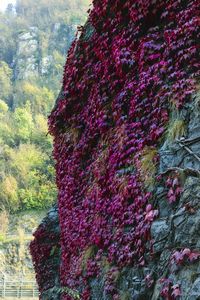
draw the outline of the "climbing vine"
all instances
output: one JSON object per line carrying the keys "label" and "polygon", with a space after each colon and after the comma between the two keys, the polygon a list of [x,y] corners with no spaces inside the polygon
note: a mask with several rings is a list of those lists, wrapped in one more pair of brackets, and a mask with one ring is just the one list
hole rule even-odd
{"label": "climbing vine", "polygon": [[[108,267],[105,289],[114,299],[120,299],[112,274],[118,274],[123,267],[136,265],[140,267],[145,265],[151,254],[151,240],[150,229],[152,221],[158,216],[158,211],[153,204],[152,189],[145,182],[149,177],[149,166],[157,166],[159,159],[156,149],[165,130],[169,119],[169,109],[172,104],[179,110],[190,98],[195,89],[195,79],[198,75],[199,65],[197,40],[200,36],[198,15],[199,1],[169,0],[165,1],[141,0],[134,1],[110,0],[95,0],[88,22],[93,29],[91,37],[86,31],[87,27],[81,29],[81,35],[69,51],[63,79],[63,93],[49,118],[49,129],[54,138],[54,156],[56,164],[61,236],[62,258],[60,272],[62,285],[81,292],[81,299],[86,300],[90,299],[89,279],[102,273],[102,260],[106,258]],[[174,176],[168,178],[167,185],[169,189],[168,198],[170,203],[175,202],[181,192],[178,179]],[[179,287],[165,281],[163,295],[167,295],[169,291],[175,296],[180,294]],[[85,261],[84,254],[93,247],[92,255]],[[64,295],[62,300],[71,300],[72,296]],[[153,160],[148,162],[147,157]]]}

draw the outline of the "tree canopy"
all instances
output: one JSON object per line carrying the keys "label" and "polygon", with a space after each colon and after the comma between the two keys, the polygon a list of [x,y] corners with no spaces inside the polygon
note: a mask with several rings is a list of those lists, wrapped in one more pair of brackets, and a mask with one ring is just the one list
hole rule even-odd
{"label": "tree canopy", "polygon": [[[74,34],[73,26],[83,24],[86,19],[86,12],[89,7],[89,0],[57,0],[17,0],[16,7],[9,4],[5,13],[0,13],[0,210],[6,209],[11,212],[19,210],[32,209],[42,209],[50,206],[56,199],[56,192],[53,160],[51,155],[52,149],[52,140],[48,134],[47,117],[50,113],[60,88],[60,83],[67,50]],[[35,38],[37,46],[37,55],[35,63],[39,65],[38,70],[38,75],[19,78],[18,73],[19,64],[26,65],[32,59],[31,54],[25,59],[21,56],[19,61],[19,42],[21,37],[27,37],[34,27],[37,34]],[[46,71],[42,73],[41,68],[49,58],[50,63]]]}

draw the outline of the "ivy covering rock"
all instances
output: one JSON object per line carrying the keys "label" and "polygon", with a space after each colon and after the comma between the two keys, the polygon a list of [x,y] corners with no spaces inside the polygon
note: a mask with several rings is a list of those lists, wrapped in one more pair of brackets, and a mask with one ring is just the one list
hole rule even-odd
{"label": "ivy covering rock", "polygon": [[[199,251],[197,243],[187,241],[189,245],[185,245],[174,235],[175,221],[179,217],[195,212],[194,203],[184,203],[184,195],[189,183],[179,170],[191,168],[198,178],[198,168],[183,162],[186,154],[179,154],[181,162],[173,165],[173,160],[169,161],[169,152],[174,158],[178,150],[185,151],[195,161],[198,156],[184,143],[187,133],[187,126],[183,129],[182,122],[171,125],[180,117],[192,115],[192,108],[198,88],[199,66],[199,0],[166,0],[139,0],[135,1],[109,0],[95,0],[86,26],[80,29],[80,38],[75,40],[69,52],[64,71],[62,91],[49,118],[49,130],[54,138],[54,156],[56,163],[59,214],[61,237],[60,285],[63,289],[59,299],[70,300],[74,298],[72,291],[82,300],[97,299],[168,299],[197,299],[188,297],[177,275],[178,269],[171,269],[171,265],[196,264],[199,259]],[[40,270],[42,260],[50,258],[51,242],[47,252],[38,236],[40,229],[35,233],[35,240],[31,247],[41,294],[54,286],[50,280],[44,288],[43,282],[45,269]],[[152,232],[154,222],[160,222],[164,218],[165,228],[159,226]],[[168,128],[174,131],[169,135]],[[95,288],[101,291],[98,296]],[[162,161],[166,161],[167,169]]]}

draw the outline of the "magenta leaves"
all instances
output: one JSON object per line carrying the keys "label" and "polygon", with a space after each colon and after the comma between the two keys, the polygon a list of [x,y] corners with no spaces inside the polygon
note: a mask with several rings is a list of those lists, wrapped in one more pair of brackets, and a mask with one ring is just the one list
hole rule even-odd
{"label": "magenta leaves", "polygon": [[[94,7],[90,14],[89,22],[95,29],[89,40],[84,36],[84,30],[80,39],[74,43],[68,55],[63,78],[63,95],[49,118],[49,129],[54,138],[54,157],[56,161],[57,178],[62,251],[61,276],[62,285],[77,289],[84,286],[81,299],[86,300],[90,299],[89,280],[103,271],[102,260],[106,257],[108,266],[119,270],[127,266],[144,266],[150,249],[150,226],[159,213],[152,205],[152,195],[146,191],[141,176],[138,160],[147,147],[156,149],[169,119],[169,103],[173,102],[177,108],[182,107],[189,99],[195,88],[195,78],[199,73],[198,49],[196,42],[199,36],[198,17],[198,1],[178,1],[174,0],[164,1],[140,0],[134,1],[110,0],[94,1]],[[176,176],[167,180],[169,202],[173,203],[180,197],[181,191],[179,180]],[[178,287],[167,285],[163,293],[175,299],[180,292]],[[118,297],[113,281],[108,274],[106,290],[113,295],[113,299]],[[96,249],[92,256],[87,258],[86,268],[82,268],[83,253],[92,245]],[[41,254],[48,257],[48,249]]]}
{"label": "magenta leaves", "polygon": [[173,284],[172,280],[164,278],[160,280],[161,285],[162,283],[162,288],[160,294],[161,295],[163,299],[167,300],[171,300],[180,299],[181,293],[180,285],[178,284]]}
{"label": "magenta leaves", "polygon": [[200,252],[198,251],[192,251],[191,249],[187,248],[183,249],[179,251],[176,251],[172,254],[171,259],[171,264],[176,263],[174,264],[181,265],[182,265],[187,262],[190,263],[192,263],[196,261],[200,258]]}
{"label": "magenta leaves", "polygon": [[166,181],[166,187],[169,189],[167,194],[167,198],[170,204],[171,204],[179,200],[182,190],[180,182],[179,175],[176,173],[174,173],[174,174],[168,177]]}

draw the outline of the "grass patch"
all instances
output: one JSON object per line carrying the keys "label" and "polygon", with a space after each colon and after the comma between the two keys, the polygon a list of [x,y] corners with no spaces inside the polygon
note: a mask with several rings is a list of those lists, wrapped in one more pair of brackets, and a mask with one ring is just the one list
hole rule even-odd
{"label": "grass patch", "polygon": [[182,120],[176,120],[170,123],[168,128],[167,131],[167,139],[171,142],[172,142],[186,135],[186,126],[184,121]]}
{"label": "grass patch", "polygon": [[140,171],[142,179],[144,182],[146,188],[150,188],[154,185],[156,172],[157,170],[157,164],[156,159],[158,154],[157,149],[156,149],[152,147],[145,147],[141,156],[140,163]]}
{"label": "grass patch", "polygon": [[103,256],[101,262],[101,268],[106,275],[107,273],[111,268],[111,265],[106,257],[107,256]]}
{"label": "grass patch", "polygon": [[129,291],[122,291],[120,294],[120,300],[132,300],[132,299],[131,295]]}
{"label": "grass patch", "polygon": [[4,234],[0,234],[0,243],[4,243],[6,238],[5,239],[5,235]]}
{"label": "grass patch", "polygon": [[92,245],[93,246],[88,247],[84,252],[82,256],[81,265],[82,270],[85,271],[87,266],[87,262],[90,258],[94,257],[94,256],[96,253],[96,246]]}

